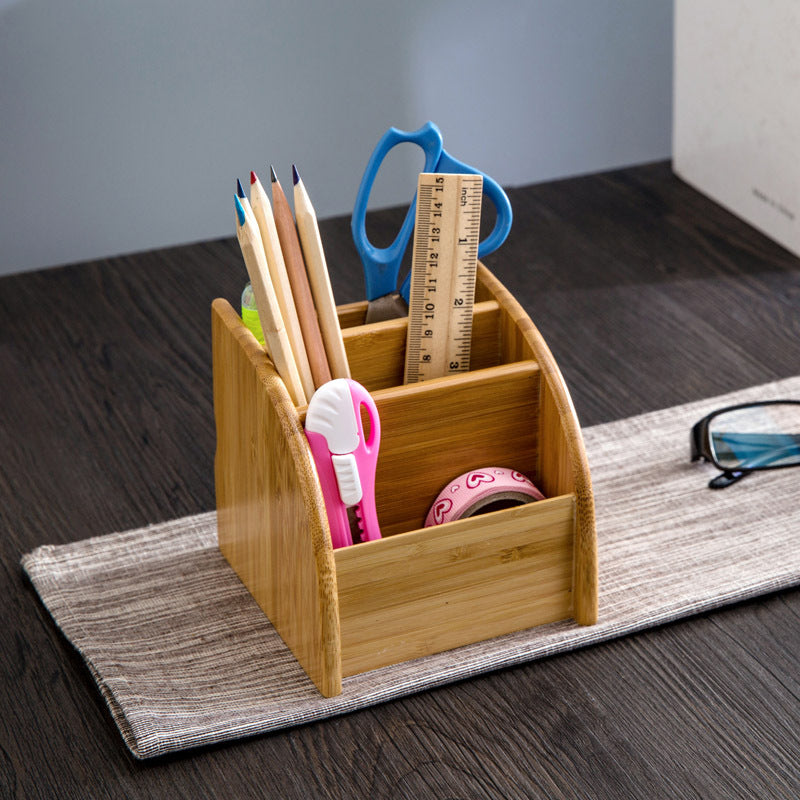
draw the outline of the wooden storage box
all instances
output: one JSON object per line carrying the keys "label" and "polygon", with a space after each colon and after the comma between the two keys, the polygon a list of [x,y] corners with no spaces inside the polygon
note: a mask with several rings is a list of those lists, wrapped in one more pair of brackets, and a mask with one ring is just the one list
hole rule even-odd
{"label": "wooden storage box", "polygon": [[[381,417],[382,435],[376,478],[376,502],[383,539],[334,550],[331,545],[322,495],[303,428],[305,407],[295,407],[268,357],[228,302],[219,298],[212,304],[214,401],[217,435],[215,471],[220,549],[322,694],[339,694],[343,677],[564,618],[591,625],[597,617],[597,556],[592,489],[580,429],[561,374],[540,334],[517,302],[483,265],[479,265],[470,372],[410,385],[402,385],[406,330],[406,319],[363,325],[366,302],[339,308],[352,377],[370,390]],[[424,517],[437,494],[452,478],[468,470],[488,466],[511,467],[529,476],[548,499],[424,529]]]}

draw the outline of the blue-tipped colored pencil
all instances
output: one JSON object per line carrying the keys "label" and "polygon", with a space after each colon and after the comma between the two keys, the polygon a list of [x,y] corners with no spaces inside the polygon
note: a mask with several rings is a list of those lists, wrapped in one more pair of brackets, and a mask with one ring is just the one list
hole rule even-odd
{"label": "blue-tipped colored pencil", "polygon": [[252,212],[247,212],[249,204],[245,198],[239,198],[238,193],[234,196],[235,206],[237,236],[255,297],[262,329],[269,354],[278,373],[285,383],[288,393],[296,406],[304,405],[307,401],[282,317],[278,301],[270,275],[259,229]]}

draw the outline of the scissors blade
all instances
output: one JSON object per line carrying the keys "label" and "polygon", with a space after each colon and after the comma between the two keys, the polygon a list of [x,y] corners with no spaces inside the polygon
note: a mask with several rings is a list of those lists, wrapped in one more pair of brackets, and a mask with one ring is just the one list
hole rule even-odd
{"label": "scissors blade", "polygon": [[373,300],[369,300],[365,320],[366,324],[398,318],[405,318],[408,314],[408,305],[399,292],[396,292],[383,295]]}

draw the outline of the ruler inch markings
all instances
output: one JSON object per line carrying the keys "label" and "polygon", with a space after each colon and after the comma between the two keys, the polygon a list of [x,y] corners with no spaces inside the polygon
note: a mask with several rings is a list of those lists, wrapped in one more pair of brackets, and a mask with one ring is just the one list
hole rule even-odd
{"label": "ruler inch markings", "polygon": [[482,194],[482,176],[471,174],[439,173],[421,173],[418,180],[417,204],[415,222],[404,383],[411,383],[466,371],[469,367],[473,311],[476,279]]}

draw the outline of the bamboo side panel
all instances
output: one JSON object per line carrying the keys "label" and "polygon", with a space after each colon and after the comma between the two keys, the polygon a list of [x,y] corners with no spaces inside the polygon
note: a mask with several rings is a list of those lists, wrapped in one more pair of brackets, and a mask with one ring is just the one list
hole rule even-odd
{"label": "bamboo side panel", "polygon": [[558,404],[550,385],[543,381],[540,399],[540,439],[542,447],[540,454],[540,471],[544,477],[541,489],[547,496],[575,491],[575,471],[570,455],[568,441],[564,431],[559,425],[552,424],[560,419]]}
{"label": "bamboo side panel", "polygon": [[493,513],[335,551],[341,621],[343,676],[351,675],[569,617],[572,603],[574,497],[564,496]]}
{"label": "bamboo side panel", "polygon": [[546,343],[524,310],[508,290],[479,262],[478,273],[481,292],[487,292],[498,301],[502,312],[503,354],[505,358],[534,357],[542,372],[539,425],[541,441],[539,473],[543,478],[543,491],[547,494],[576,492],[576,513],[573,616],[578,624],[591,625],[598,620],[598,581],[597,548],[594,501],[589,468],[582,435],[572,401],[560,371]]}
{"label": "bamboo side panel", "polygon": [[341,692],[341,652],[335,566],[321,493],[296,410],[270,360],[227,301],[218,298],[212,305],[212,336],[215,416],[218,433],[215,461],[219,548],[322,694],[329,697]]}

